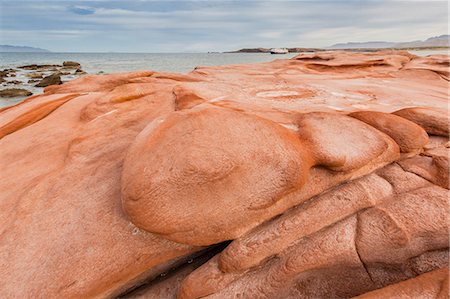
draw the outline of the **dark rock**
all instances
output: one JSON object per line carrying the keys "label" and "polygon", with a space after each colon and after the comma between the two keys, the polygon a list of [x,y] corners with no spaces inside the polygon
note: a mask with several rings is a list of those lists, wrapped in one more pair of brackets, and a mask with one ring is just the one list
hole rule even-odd
{"label": "dark rock", "polygon": [[6,81],[6,80],[4,81],[8,84],[21,84],[22,82],[18,80],[16,80]]}
{"label": "dark rock", "polygon": [[13,73],[15,77],[15,71],[17,70],[11,69],[5,69],[2,71],[0,71],[0,78],[7,77],[7,76],[11,76]]}
{"label": "dark rock", "polygon": [[33,93],[25,89],[11,88],[6,89],[0,90],[0,97],[14,97],[29,96]]}
{"label": "dark rock", "polygon": [[38,79],[30,79],[30,81],[29,79],[27,83],[32,84],[33,84],[41,81]]}
{"label": "dark rock", "polygon": [[80,68],[81,69],[77,69],[74,73],[74,75],[83,75],[88,73],[86,72]]}
{"label": "dark rock", "polygon": [[63,66],[59,65],[41,65],[33,64],[31,65],[20,66],[17,68],[27,70],[56,70],[56,68],[61,67]]}
{"label": "dark rock", "polygon": [[64,61],[63,63],[63,67],[68,68],[72,68],[77,69],[81,67],[81,64],[77,62],[71,61]]}
{"label": "dark rock", "polygon": [[269,53],[270,51],[270,49],[268,48],[245,48],[236,51],[226,52],[227,53]]}
{"label": "dark rock", "polygon": [[46,87],[52,85],[57,85],[62,84],[61,78],[61,74],[58,72],[51,75],[44,77],[39,83],[34,86],[39,87]]}

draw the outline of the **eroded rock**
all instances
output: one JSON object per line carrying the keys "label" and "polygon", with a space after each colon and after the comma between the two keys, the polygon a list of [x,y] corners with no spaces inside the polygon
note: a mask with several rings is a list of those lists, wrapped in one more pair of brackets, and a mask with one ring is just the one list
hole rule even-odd
{"label": "eroded rock", "polygon": [[418,125],[404,118],[391,114],[379,112],[365,111],[361,111],[352,113],[351,112],[350,116],[360,120],[385,133],[392,138],[393,138],[400,148],[401,152],[405,153],[421,151],[428,142],[428,136],[424,129]]}
{"label": "eroded rock", "polygon": [[429,298],[444,299],[448,298],[449,279],[448,269],[439,269],[402,282],[385,287],[384,288],[369,292],[363,295],[354,297],[360,299],[375,299],[377,298],[396,299],[405,298],[403,299],[418,298]]}
{"label": "eroded rock", "polygon": [[444,110],[435,109],[427,107],[425,108],[420,107],[416,108],[407,108],[394,112],[394,114],[400,116],[409,120],[416,123],[422,127],[430,134],[442,136],[449,136],[449,132],[450,120],[449,114]]}
{"label": "eroded rock", "polygon": [[[130,150],[125,161],[122,182],[123,206],[130,219],[138,226],[148,231],[162,235],[169,239],[182,243],[201,245],[208,245],[235,238],[262,220],[265,208],[274,204],[284,194],[303,185],[308,177],[308,171],[313,162],[302,142],[291,132],[275,123],[249,115],[225,109],[209,108],[204,109],[200,108],[173,114],[168,118],[159,120],[151,124],[140,134]],[[170,155],[169,159],[160,159],[164,155]],[[149,151],[154,154],[146,155]]]}
{"label": "eroded rock", "polygon": [[6,298],[158,297],[163,298],[347,298],[360,295],[389,297],[394,292],[413,296],[421,291],[441,297],[444,271],[448,266],[448,151],[447,82],[444,67],[449,57],[420,58],[403,51],[385,51],[372,53],[331,52],[300,55],[293,59],[259,64],[209,67],[200,67],[188,74],[141,72],[95,76],[87,75],[68,83],[46,87],[44,94],[29,98],[17,105],[0,109],[0,265],[0,294]]}

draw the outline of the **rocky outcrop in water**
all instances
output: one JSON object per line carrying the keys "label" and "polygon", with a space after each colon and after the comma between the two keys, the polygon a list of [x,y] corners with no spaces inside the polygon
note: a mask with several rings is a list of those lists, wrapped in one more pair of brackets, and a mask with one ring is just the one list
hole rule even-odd
{"label": "rocky outcrop in water", "polygon": [[[63,65],[51,64],[35,64],[19,66],[15,69],[5,69],[0,72],[0,84],[4,87],[13,84],[19,89],[31,89],[30,92],[38,94],[42,92],[42,88],[52,85],[58,85],[66,81],[72,80],[87,73],[81,69],[81,65],[77,62],[69,61],[65,61]],[[13,104],[21,100],[26,96],[22,95],[16,95],[14,100],[8,99],[7,105]],[[0,100],[0,101],[0,109],[5,103]],[[0,98],[4,97],[0,93]]]}
{"label": "rocky outcrop in water", "polygon": [[63,67],[68,68],[75,69],[79,69],[81,66],[81,64],[77,62],[73,61],[64,61],[63,63]]}
{"label": "rocky outcrop in water", "polygon": [[406,52],[384,52],[368,53],[327,52],[300,55],[292,59],[256,64],[197,68],[189,74],[142,72],[96,76],[88,75],[64,84],[46,87],[44,94],[32,97],[17,105],[0,110],[1,189],[0,214],[0,292],[4,298],[52,297],[67,298],[93,297],[160,298],[311,298],[388,297],[400,292],[413,296],[426,292],[435,296],[445,294],[448,262],[449,133],[447,56],[417,57]]}
{"label": "rocky outcrop in water", "polygon": [[57,69],[62,67],[62,65],[52,64],[33,64],[29,65],[18,66],[17,69],[30,70],[49,71],[56,71]]}
{"label": "rocky outcrop in water", "polygon": [[25,96],[29,96],[33,94],[29,91],[24,89],[12,88],[8,88],[6,89],[0,90],[0,97],[12,97]]}
{"label": "rocky outcrop in water", "polygon": [[46,87],[52,85],[57,85],[62,84],[61,78],[61,74],[58,72],[57,72],[43,78],[39,83],[34,86],[39,87]]}

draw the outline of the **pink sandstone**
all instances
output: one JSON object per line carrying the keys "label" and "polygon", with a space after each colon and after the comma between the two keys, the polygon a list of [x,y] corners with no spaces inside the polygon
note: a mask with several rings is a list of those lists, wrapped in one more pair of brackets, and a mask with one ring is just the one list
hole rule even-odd
{"label": "pink sandstone", "polygon": [[46,87],[44,94],[31,97],[17,105],[0,109],[0,298],[7,298],[238,298],[398,298],[410,298],[425,294],[430,298],[445,298],[448,292],[449,117],[448,110],[449,56],[418,57],[404,51],[381,51],[372,53],[326,52],[299,55],[291,59],[266,63],[197,68],[188,74],[160,73],[151,71],[84,77],[61,85]]}

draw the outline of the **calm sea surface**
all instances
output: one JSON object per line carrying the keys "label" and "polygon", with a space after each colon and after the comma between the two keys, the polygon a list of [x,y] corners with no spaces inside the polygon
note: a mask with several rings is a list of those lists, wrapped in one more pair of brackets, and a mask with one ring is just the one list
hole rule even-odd
{"label": "calm sea surface", "polygon": [[[186,73],[191,71],[197,66],[211,66],[233,64],[264,62],[270,61],[279,58],[291,58],[297,54],[275,55],[263,53],[191,53],[187,54],[183,53],[166,53],[162,54],[152,53],[0,53],[0,70],[12,68],[14,69],[19,66],[31,64],[61,64],[65,61],[75,61],[80,63],[83,70],[89,74],[125,72],[141,70],[148,70]],[[6,80],[11,81],[20,81],[21,83],[12,84],[5,82],[0,85],[0,89],[11,88],[24,88],[36,94],[42,93],[44,89],[33,86],[37,83],[29,84],[27,74],[31,71],[18,71],[15,77],[7,77]],[[0,108],[16,104],[24,99],[24,97],[17,97],[13,98],[0,98]],[[75,79],[78,76],[68,75],[62,77],[63,82]]]}
{"label": "calm sea surface", "polygon": [[[166,53],[162,54],[152,53],[0,53],[0,70],[11,68],[17,68],[18,66],[30,64],[62,64],[63,61],[75,61],[80,63],[83,70],[90,74],[122,72],[126,72],[140,70],[146,70],[176,72],[186,73],[192,70],[197,66],[210,66],[248,63],[265,62],[280,58],[287,59],[298,55],[293,52],[285,55],[274,55],[263,53],[195,53],[191,54],[181,53]],[[11,88],[24,88],[36,94],[42,93],[42,88],[37,88],[28,83],[27,72],[19,71],[15,77],[5,79],[18,81],[22,82],[16,85],[5,83],[1,84],[0,89]],[[0,98],[0,107],[9,106],[21,101],[24,98]],[[415,54],[423,56],[431,54],[447,54],[447,51],[422,51],[418,52],[410,51]],[[63,81],[68,81],[77,77],[72,75],[63,76]]]}
{"label": "calm sea surface", "polygon": [[171,54],[143,53],[0,53],[0,68],[6,68],[15,67],[26,64],[60,64],[64,61],[69,60],[79,62],[84,70],[91,74],[94,74],[102,71],[106,73],[119,72],[125,72],[139,70],[147,70],[177,72],[188,72],[192,70],[197,66],[208,66],[259,62],[270,61],[277,58],[291,58],[297,54],[274,55],[263,53],[199,53],[187,54],[175,53]]}

